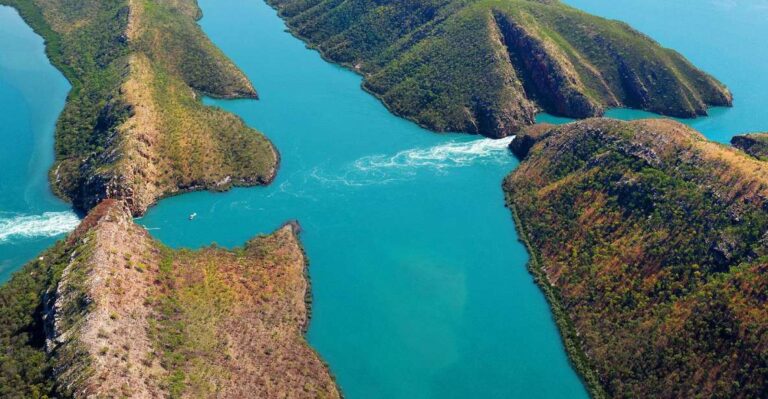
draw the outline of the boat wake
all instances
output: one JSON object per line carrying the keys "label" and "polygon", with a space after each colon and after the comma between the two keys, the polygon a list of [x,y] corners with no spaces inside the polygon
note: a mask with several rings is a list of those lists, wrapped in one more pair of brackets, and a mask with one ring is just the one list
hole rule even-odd
{"label": "boat wake", "polygon": [[53,237],[73,230],[78,224],[80,220],[73,212],[66,211],[64,212],[46,212],[40,215],[19,215],[17,214],[8,216],[0,213],[0,245],[16,238],[30,238]]}
{"label": "boat wake", "polygon": [[502,163],[508,161],[510,156],[508,147],[514,136],[501,139],[483,139],[466,142],[450,142],[429,148],[419,148],[406,150],[399,152],[393,156],[379,155],[368,156],[357,160],[354,164],[355,168],[364,172],[391,169],[414,168],[431,168],[439,170],[467,166],[479,163]]}

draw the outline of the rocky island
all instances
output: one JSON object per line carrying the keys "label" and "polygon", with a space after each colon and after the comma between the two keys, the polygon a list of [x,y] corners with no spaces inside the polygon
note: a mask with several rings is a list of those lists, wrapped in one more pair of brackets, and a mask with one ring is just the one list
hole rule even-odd
{"label": "rocky island", "polygon": [[595,118],[559,127],[540,127],[521,134],[515,141],[528,143],[513,148],[525,160],[504,182],[508,203],[518,221],[518,228],[531,254],[530,269],[548,297],[573,363],[584,377],[594,397],[708,397],[753,398],[768,396],[768,212],[768,165],[740,151],[706,140],[701,134],[677,122],[662,120],[627,122]]}
{"label": "rocky island", "polygon": [[553,0],[433,0],[397,1],[269,0],[279,11],[293,32],[321,51],[327,59],[344,64],[364,74],[364,88],[379,97],[391,111],[437,131],[462,131],[498,137],[511,135],[524,126],[533,124],[536,113],[543,111],[551,114],[577,118],[600,116],[607,107],[631,107],[679,117],[705,115],[709,106],[731,106],[731,94],[721,83],[695,67],[675,51],[667,49],[623,23],[595,17]]}
{"label": "rocky island", "polygon": [[0,339],[2,367],[0,374],[0,396],[7,398],[60,397],[192,397],[274,397],[339,398],[338,392],[326,366],[302,338],[308,319],[308,285],[305,276],[306,260],[297,238],[297,225],[288,224],[270,235],[258,237],[232,251],[215,247],[176,251],[166,248],[135,223],[125,202],[107,199],[95,207],[72,234],[25,267],[0,289]]}
{"label": "rocky island", "polygon": [[244,74],[209,41],[195,21],[201,16],[195,0],[148,1],[138,0],[88,0],[82,1],[0,0],[0,4],[10,5],[18,9],[24,18],[46,41],[48,56],[71,82],[72,88],[56,128],[56,161],[49,174],[54,193],[71,201],[76,208],[87,211],[106,198],[124,199],[134,215],[142,214],[161,197],[185,191],[200,189],[226,190],[233,185],[267,184],[275,175],[278,159],[277,152],[265,137],[247,126],[235,115],[202,104],[201,95],[227,98],[256,97],[256,92]]}

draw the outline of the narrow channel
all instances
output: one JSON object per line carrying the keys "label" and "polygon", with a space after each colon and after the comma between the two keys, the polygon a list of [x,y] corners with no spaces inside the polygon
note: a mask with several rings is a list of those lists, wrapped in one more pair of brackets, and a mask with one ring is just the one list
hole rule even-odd
{"label": "narrow channel", "polygon": [[[518,164],[506,150],[507,141],[494,141],[461,134],[435,134],[392,115],[376,100],[360,89],[360,76],[325,61],[289,34],[275,12],[259,0],[200,0],[205,16],[201,23],[208,35],[248,74],[261,94],[261,101],[205,101],[236,113],[272,139],[283,155],[278,178],[270,187],[239,189],[224,194],[196,193],[166,199],[139,221],[157,237],[173,247],[198,247],[214,243],[236,247],[257,232],[269,232],[287,220],[298,219],[304,228],[303,238],[309,258],[314,300],[309,340],[328,362],[348,398],[526,397],[557,398],[587,397],[583,387],[569,365],[547,305],[526,270],[527,254],[519,243],[508,211],[504,208],[500,182]],[[53,158],[53,128],[70,86],[45,57],[43,42],[11,8],[0,6],[0,136],[7,145],[0,147],[0,281],[76,225],[79,219],[50,192],[46,177]],[[686,121],[711,139],[726,143],[734,134],[768,129],[768,115],[763,110],[768,98],[768,77],[759,70],[768,62],[768,49],[759,41],[768,34],[768,9],[758,2],[747,5],[732,1],[694,1],[632,0],[610,3],[599,0],[566,0],[568,4],[605,17],[621,19],[677,51],[727,84],[737,97],[734,109],[713,109],[709,117]],[[657,116],[630,110],[611,110],[607,116],[634,119]],[[559,123],[567,121],[543,115],[540,120]],[[654,11],[663,6],[667,11],[663,16]],[[199,216],[192,222],[186,217],[194,212]]]}
{"label": "narrow channel", "polygon": [[[271,231],[286,220],[298,219],[304,229],[302,236],[309,257],[314,301],[309,340],[330,366],[348,398],[544,397],[549,398],[586,398],[584,388],[568,362],[546,302],[526,270],[527,254],[517,237],[510,214],[504,207],[501,179],[517,165],[507,149],[508,140],[495,141],[467,135],[432,133],[389,113],[376,99],[360,89],[360,76],[327,62],[288,33],[274,10],[258,0],[202,0],[202,26],[214,42],[246,72],[259,92],[261,100],[207,101],[235,113],[268,136],[281,152],[282,161],[277,180],[268,188],[238,189],[226,194],[194,193],[164,200],[140,221],[157,237],[171,246],[196,247],[214,242],[227,246],[239,245],[255,233]],[[186,216],[194,212],[199,215],[191,223]]]}

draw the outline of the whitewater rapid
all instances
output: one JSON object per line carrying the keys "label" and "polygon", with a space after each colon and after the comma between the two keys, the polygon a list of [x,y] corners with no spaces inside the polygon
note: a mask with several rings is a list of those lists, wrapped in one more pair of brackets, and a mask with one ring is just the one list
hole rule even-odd
{"label": "whitewater rapid", "polygon": [[[313,178],[326,182],[341,183],[346,186],[363,186],[373,184],[384,184],[406,179],[415,173],[417,168],[430,168],[439,172],[445,169],[470,166],[480,163],[504,163],[509,157],[508,147],[514,136],[501,139],[480,139],[469,141],[453,141],[426,148],[414,148],[401,151],[393,155],[370,155],[358,159],[341,175],[331,176],[323,174],[322,170],[313,169],[310,173]],[[16,239],[29,239],[53,237],[73,230],[80,223],[77,215],[70,211],[62,212],[47,212],[37,215],[13,214],[0,214],[0,244],[8,243]]]}
{"label": "whitewater rapid", "polygon": [[511,136],[503,139],[492,139],[488,138],[470,141],[452,141],[428,148],[417,148],[400,151],[394,155],[374,155],[361,158],[354,162],[355,168],[361,171],[367,171],[398,168],[417,168],[424,167],[440,169],[468,166],[480,162],[505,162],[509,155],[508,148],[515,136]]}
{"label": "whitewater rapid", "polygon": [[40,215],[0,214],[0,245],[16,239],[25,239],[49,237],[53,237],[73,230],[78,224],[80,220],[75,213],[68,211],[62,212],[46,212]]}
{"label": "whitewater rapid", "polygon": [[482,164],[502,164],[508,161],[511,154],[508,148],[515,136],[499,139],[482,138],[469,141],[454,140],[430,147],[412,148],[398,152],[393,155],[379,154],[364,156],[335,171],[331,171],[321,167],[315,167],[308,174],[310,178],[320,181],[327,185],[336,185],[350,187],[359,187],[386,184],[402,181],[410,180],[416,176],[419,170],[428,169],[440,174],[450,169]]}

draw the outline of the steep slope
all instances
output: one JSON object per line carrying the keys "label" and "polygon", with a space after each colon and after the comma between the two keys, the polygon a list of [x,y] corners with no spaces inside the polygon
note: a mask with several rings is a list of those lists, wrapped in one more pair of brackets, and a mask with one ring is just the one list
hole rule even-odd
{"label": "steep slope", "polygon": [[756,158],[763,160],[768,160],[768,133],[755,133],[751,134],[748,134],[733,136],[730,143],[735,147],[749,154]]}
{"label": "steep slope", "polygon": [[209,189],[223,190],[235,185],[265,184],[273,178],[277,163],[277,154],[267,139],[247,126],[237,117],[218,109],[204,106],[199,99],[201,94],[227,98],[257,96],[247,78],[203,34],[196,22],[201,15],[194,0],[95,0],[75,1],[53,0],[0,0],[17,8],[28,23],[46,39],[49,57],[72,83],[72,90],[57,125],[56,138],[56,162],[50,173],[53,188],[58,195],[73,202],[74,206],[87,211],[105,198],[125,199],[135,215],[141,214],[160,197],[186,190]]}
{"label": "steep slope", "polygon": [[660,120],[629,122],[594,119],[531,133],[534,145],[517,153],[528,156],[504,184],[508,202],[518,220],[519,229],[532,254],[531,270],[549,298],[573,361],[597,397],[706,397],[751,398],[768,396],[768,185],[768,165],[731,148],[707,141],[701,134],[676,122]]}
{"label": "steep slope", "polygon": [[708,106],[729,106],[732,101],[730,92],[712,77],[697,69],[676,52],[660,47],[657,43],[623,23],[603,19],[583,13],[554,0],[384,0],[269,0],[280,12],[294,32],[320,50],[327,58],[354,68],[365,75],[364,87],[381,98],[392,111],[438,131],[452,130],[478,133],[492,137],[507,136],[534,122],[534,115],[541,110],[558,115],[580,118],[601,115],[606,107],[632,107],[680,117],[690,117],[706,114]]}
{"label": "steep slope", "polygon": [[269,236],[257,237],[235,252],[213,247],[195,251],[173,251],[163,247],[132,221],[129,211],[122,201],[106,200],[92,210],[75,232],[16,274],[10,282],[0,288],[0,335],[3,365],[0,375],[0,397],[38,397],[42,395],[65,397],[290,397],[295,398],[340,397],[326,367],[302,337],[308,316],[306,301],[308,286],[305,276],[306,261],[296,235],[296,225],[287,225]]}

